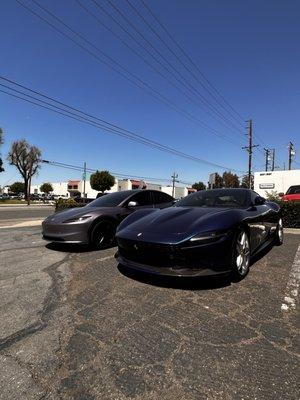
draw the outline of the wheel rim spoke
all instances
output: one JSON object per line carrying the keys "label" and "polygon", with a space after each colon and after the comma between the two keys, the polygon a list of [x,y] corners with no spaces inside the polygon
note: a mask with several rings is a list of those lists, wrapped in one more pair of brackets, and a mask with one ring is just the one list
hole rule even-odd
{"label": "wheel rim spoke", "polygon": [[237,250],[236,265],[239,272],[243,274],[247,271],[249,265],[250,255],[250,248],[248,238],[245,232],[242,232],[239,236],[237,242],[236,248]]}

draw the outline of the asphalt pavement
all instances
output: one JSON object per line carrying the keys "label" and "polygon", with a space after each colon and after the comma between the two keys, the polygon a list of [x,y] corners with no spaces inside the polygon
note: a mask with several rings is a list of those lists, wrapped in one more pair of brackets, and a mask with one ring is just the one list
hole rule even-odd
{"label": "asphalt pavement", "polygon": [[297,295],[300,261],[300,235],[286,235],[284,246],[271,248],[254,261],[248,276],[240,283],[232,283],[227,278],[187,280],[156,278],[130,272],[117,265],[114,258],[115,248],[102,251],[91,251],[87,248],[46,245],[41,238],[40,227],[0,229],[0,400],[29,399],[123,400],[128,399],[144,400],[259,399],[299,400],[299,305]]}
{"label": "asphalt pavement", "polygon": [[33,205],[31,206],[0,206],[0,226],[8,221],[16,223],[20,221],[39,219],[43,219],[54,212],[55,210],[53,206],[42,205],[40,206]]}

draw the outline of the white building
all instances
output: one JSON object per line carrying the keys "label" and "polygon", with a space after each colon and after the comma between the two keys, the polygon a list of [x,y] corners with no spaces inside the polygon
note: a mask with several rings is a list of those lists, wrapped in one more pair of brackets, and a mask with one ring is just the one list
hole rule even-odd
{"label": "white building", "polygon": [[277,194],[282,193],[286,193],[289,187],[293,185],[300,185],[300,170],[285,170],[281,171],[274,171],[254,172],[254,190],[260,195],[264,197],[269,193],[273,192],[277,192]]}
{"label": "white building", "polygon": [[[92,189],[88,180],[85,181],[85,191],[84,188],[84,180],[70,180],[66,182],[59,182],[51,183],[53,190],[52,194],[59,197],[74,197],[83,196],[83,192],[85,192],[87,198],[96,198],[98,192]],[[107,193],[119,191],[136,189],[141,188],[147,189],[158,190],[166,193],[172,196],[172,186],[163,185],[152,183],[145,183],[147,182],[131,179],[122,179],[120,180],[116,179],[115,184]],[[175,198],[179,199],[186,196],[196,190],[186,187],[175,187]],[[41,194],[40,188],[41,184],[36,185],[32,185],[30,193],[34,194]]]}

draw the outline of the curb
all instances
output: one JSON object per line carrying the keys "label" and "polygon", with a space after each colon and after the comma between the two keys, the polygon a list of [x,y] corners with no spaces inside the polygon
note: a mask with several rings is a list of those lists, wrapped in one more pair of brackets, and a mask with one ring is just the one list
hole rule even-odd
{"label": "curb", "polygon": [[284,228],[284,233],[291,234],[300,234],[300,229],[298,228]]}

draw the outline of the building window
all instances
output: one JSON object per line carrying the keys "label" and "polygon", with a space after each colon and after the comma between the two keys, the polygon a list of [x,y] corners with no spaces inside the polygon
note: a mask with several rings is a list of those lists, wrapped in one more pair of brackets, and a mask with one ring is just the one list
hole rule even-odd
{"label": "building window", "polygon": [[74,185],[73,188],[74,189],[78,189],[78,185]]}
{"label": "building window", "polygon": [[68,185],[68,189],[73,189],[73,186],[72,185]]}

